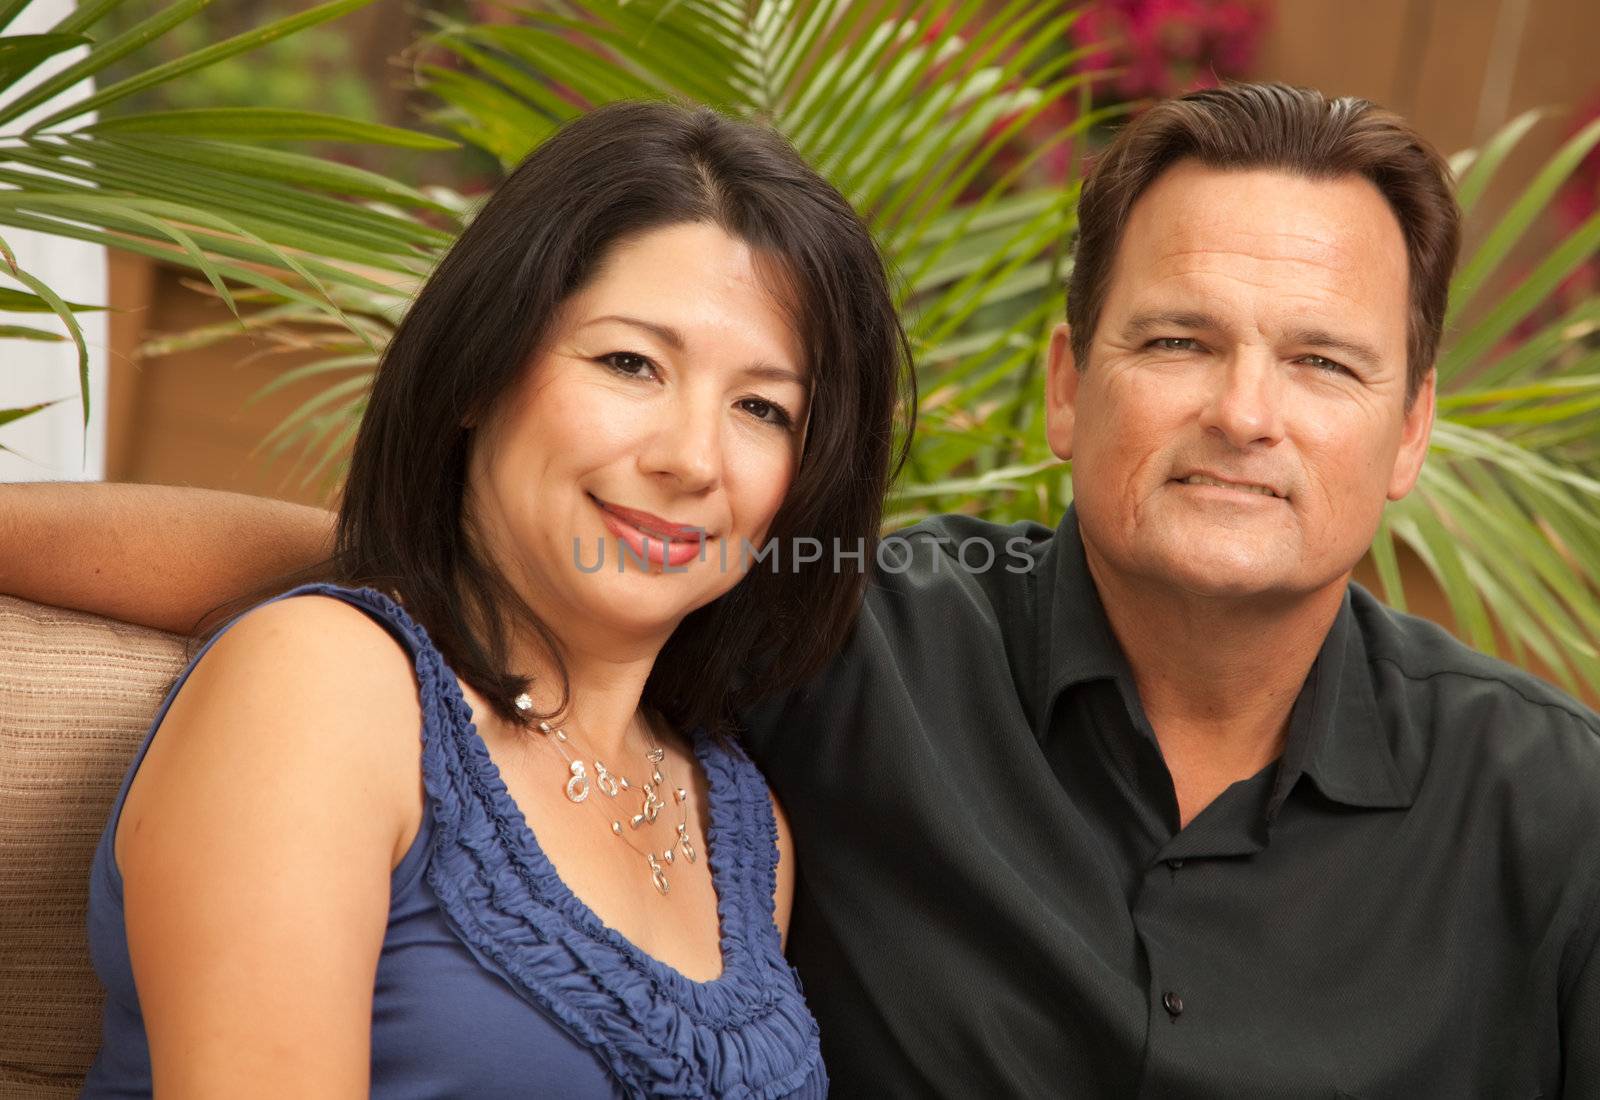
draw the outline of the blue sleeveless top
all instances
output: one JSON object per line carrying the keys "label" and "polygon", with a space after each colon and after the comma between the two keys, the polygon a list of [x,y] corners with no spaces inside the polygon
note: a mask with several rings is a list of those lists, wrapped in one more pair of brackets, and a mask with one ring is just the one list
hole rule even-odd
{"label": "blue sleeveless top", "polygon": [[[331,595],[359,608],[388,629],[413,657],[422,710],[421,754],[426,806],[417,839],[392,874],[390,909],[374,987],[370,1093],[381,1100],[452,1097],[825,1097],[827,1089],[817,1029],[781,950],[773,915],[777,831],[765,783],[743,752],[696,730],[693,749],[710,785],[707,858],[718,901],[724,971],[714,981],[694,982],[610,929],[561,881],[502,782],[453,674],[424,632],[397,604],[378,592],[317,584],[286,593]],[[125,779],[92,863],[88,924],[93,963],[106,992],[101,1049],[85,1083],[85,1098],[151,1096],[149,1055],[123,924],[122,881],[112,853],[116,825],[132,778],[173,698],[189,675],[187,669],[169,694]]]}

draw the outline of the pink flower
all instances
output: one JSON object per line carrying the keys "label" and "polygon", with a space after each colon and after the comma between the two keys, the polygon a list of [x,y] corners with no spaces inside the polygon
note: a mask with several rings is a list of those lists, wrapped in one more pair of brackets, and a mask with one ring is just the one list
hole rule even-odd
{"label": "pink flower", "polygon": [[[1556,207],[1562,227],[1569,231],[1574,230],[1600,209],[1600,145],[1588,153],[1562,187],[1556,199]],[[1569,138],[1600,118],[1600,94],[1596,94],[1576,112],[1568,134]]]}
{"label": "pink flower", "polygon": [[1079,64],[1082,71],[1117,66],[1123,68],[1113,85],[1118,99],[1162,97],[1216,84],[1219,80],[1247,75],[1267,25],[1267,12],[1259,0],[1104,0],[1086,9],[1073,25],[1070,36],[1076,46],[1093,48]]}

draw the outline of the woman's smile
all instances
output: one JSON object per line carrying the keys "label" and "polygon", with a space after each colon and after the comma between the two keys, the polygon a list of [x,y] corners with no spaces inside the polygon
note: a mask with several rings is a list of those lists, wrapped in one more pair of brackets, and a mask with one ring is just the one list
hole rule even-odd
{"label": "woman's smile", "polygon": [[685,566],[697,556],[703,557],[705,544],[712,537],[705,527],[674,522],[646,512],[614,505],[590,494],[590,499],[598,506],[607,529],[630,549],[636,559],[674,568]]}

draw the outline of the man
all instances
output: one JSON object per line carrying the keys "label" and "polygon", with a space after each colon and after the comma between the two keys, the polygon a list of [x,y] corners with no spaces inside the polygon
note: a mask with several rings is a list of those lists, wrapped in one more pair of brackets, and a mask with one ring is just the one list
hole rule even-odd
{"label": "man", "polygon": [[[1444,163],[1406,124],[1368,104],[1272,85],[1238,85],[1156,105],[1121,132],[1084,189],[1068,319],[1050,344],[1047,431],[1054,451],[1074,463],[1075,504],[1055,531],[945,516],[892,539],[852,643],[819,682],[750,716],[749,745],[790,811],[802,876],[789,945],[819,1023],[838,1096],[1600,1097],[1600,718],[1553,689],[1382,606],[1349,580],[1389,501],[1408,493],[1422,468],[1433,412],[1433,364],[1459,232]],[[255,577],[307,556],[292,550],[235,567]],[[219,553],[198,568],[227,582]],[[241,509],[232,530],[260,522]]]}
{"label": "man", "polygon": [[[1390,613],[1348,580],[1376,530],[1384,503],[1410,491],[1424,458],[1433,411],[1433,362],[1459,230],[1442,162],[1403,122],[1368,105],[1275,86],[1236,86],[1157,105],[1125,129],[1100,158],[1084,190],[1068,318],[1050,346],[1048,435],[1056,454],[1073,460],[1076,502],[1054,535],[949,516],[914,530],[915,568],[879,577],[853,642],[817,689],[756,716],[750,744],[793,818],[803,884],[789,939],[839,1088],[847,1095],[1346,1096],[1600,1096],[1600,723],[1592,713],[1528,676],[1470,652],[1430,625]],[[956,552],[975,538],[1001,548],[1019,534],[1031,540],[1029,571],[961,569]]]}

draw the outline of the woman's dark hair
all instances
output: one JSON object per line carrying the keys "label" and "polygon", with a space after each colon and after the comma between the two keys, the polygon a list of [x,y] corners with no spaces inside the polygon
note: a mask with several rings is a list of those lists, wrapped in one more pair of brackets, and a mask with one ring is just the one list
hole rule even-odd
{"label": "woman's dark hair", "polygon": [[[397,590],[457,673],[508,719],[520,720],[509,702],[529,681],[508,663],[511,639],[524,630],[540,640],[562,676],[559,711],[566,708],[569,685],[556,641],[472,537],[466,476],[474,433],[522,379],[564,301],[593,277],[610,248],[645,231],[682,223],[712,223],[753,248],[790,302],[813,382],[809,428],[796,477],[768,532],[786,550],[799,535],[853,550],[861,539],[872,563],[884,496],[905,449],[894,455],[894,418],[911,381],[910,355],[880,254],[849,203],[772,130],[703,110],[653,101],[604,106],[568,124],[538,148],[501,184],[425,284],[383,355],[356,441],[339,514],[332,574],[339,582]],[[846,639],[868,576],[827,554],[797,571],[753,567],[729,593],[686,617],[660,653],[643,699],[677,726],[724,730],[738,706],[812,676]]]}

